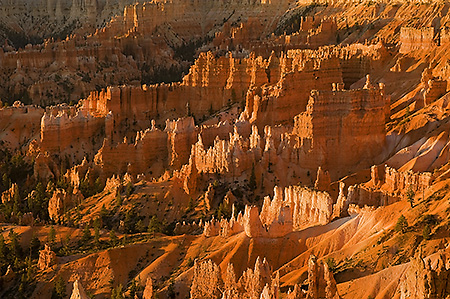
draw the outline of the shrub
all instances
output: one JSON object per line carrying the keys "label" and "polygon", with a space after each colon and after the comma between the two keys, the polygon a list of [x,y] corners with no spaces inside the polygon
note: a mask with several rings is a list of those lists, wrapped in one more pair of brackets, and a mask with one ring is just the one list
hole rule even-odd
{"label": "shrub", "polygon": [[415,192],[413,191],[411,186],[410,186],[407,191],[406,194],[407,200],[410,204],[412,209],[414,206],[414,200]]}
{"label": "shrub", "polygon": [[61,276],[57,276],[59,277],[55,280],[54,287],[52,295],[52,299],[66,298],[66,286],[64,281],[62,277]]}
{"label": "shrub", "polygon": [[427,224],[426,224],[423,229],[422,231],[422,235],[424,239],[425,240],[429,240],[430,238],[431,233],[431,229],[429,225]]}
{"label": "shrub", "polygon": [[395,226],[395,231],[404,233],[408,227],[408,224],[406,219],[403,214],[398,219],[398,220]]}
{"label": "shrub", "polygon": [[91,241],[91,237],[92,237],[89,225],[88,226],[87,224],[83,230],[83,234],[81,240],[82,243],[89,243]]}
{"label": "shrub", "polygon": [[329,257],[325,261],[328,266],[330,272],[334,272],[336,269],[336,263],[334,259],[335,258]]}

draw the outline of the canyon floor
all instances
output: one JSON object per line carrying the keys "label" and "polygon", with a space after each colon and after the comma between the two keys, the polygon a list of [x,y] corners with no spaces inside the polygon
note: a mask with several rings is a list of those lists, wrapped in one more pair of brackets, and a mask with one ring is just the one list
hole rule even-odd
{"label": "canyon floor", "polygon": [[421,298],[450,298],[450,94],[447,87],[450,76],[450,3],[446,1],[325,1],[255,1],[157,0],[149,2],[115,1],[16,1],[0,3],[0,243],[0,298],[246,298],[250,299]]}

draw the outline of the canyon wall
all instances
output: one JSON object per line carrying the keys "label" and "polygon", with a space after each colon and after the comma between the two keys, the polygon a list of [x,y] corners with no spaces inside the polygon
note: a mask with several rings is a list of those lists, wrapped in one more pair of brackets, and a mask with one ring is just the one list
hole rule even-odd
{"label": "canyon wall", "polygon": [[308,155],[309,159],[301,162],[308,168],[313,169],[321,166],[326,169],[333,169],[329,176],[333,179],[343,174],[343,169],[372,164],[373,157],[380,153],[385,143],[385,131],[386,107],[389,103],[389,99],[384,94],[383,90],[366,84],[366,88],[355,90],[312,91],[306,111],[295,117],[293,133],[302,138],[311,140],[311,149]]}
{"label": "canyon wall", "polygon": [[[119,7],[124,7],[128,0],[118,2],[110,1],[104,4],[96,1],[78,1],[68,4],[71,8],[62,8],[64,22],[70,23],[67,28],[60,24],[61,30],[70,32],[81,23],[86,24],[84,28],[62,41],[46,40],[43,44],[29,45],[18,51],[7,45],[0,52],[0,76],[5,82],[0,91],[1,98],[12,95],[15,99],[24,94],[31,103],[47,105],[54,103],[74,101],[84,97],[91,91],[110,85],[133,84],[152,81],[174,81],[189,64],[190,56],[176,52],[183,47],[189,47],[190,43],[206,42],[208,35],[212,35],[222,27],[225,19],[231,22],[244,21],[248,18],[264,18],[268,20],[275,20],[287,5],[286,1],[279,2],[275,5],[265,1],[236,2],[232,1],[153,1],[126,6],[123,12],[107,23],[108,16]],[[44,23],[51,23],[55,3],[62,1],[48,1],[38,12],[50,16]],[[14,9],[4,8],[7,15],[14,15]],[[274,25],[264,28],[264,34],[268,35]],[[58,31],[60,27],[48,27],[49,31]],[[22,12],[22,2],[16,1],[20,3],[18,10]],[[203,9],[195,9],[199,4]],[[94,29],[101,25],[102,29]],[[216,109],[222,108],[217,105]]]}
{"label": "canyon wall", "polygon": [[102,171],[102,177],[108,178],[115,174],[120,174],[129,173],[133,175],[142,174],[148,174],[152,176],[158,176],[162,175],[163,171],[168,165],[167,133],[157,129],[149,129],[138,133],[133,143],[129,143],[126,136],[123,142],[116,145],[111,145],[108,139],[104,140],[103,145],[95,156],[94,161],[95,165],[99,167]]}
{"label": "canyon wall", "polygon": [[44,109],[34,106],[25,106],[17,101],[12,107],[6,107],[0,108],[0,138],[2,145],[9,149],[14,151],[21,148],[22,146],[30,144],[31,141],[35,139],[39,139],[40,125],[42,116],[44,113]]}
{"label": "canyon wall", "polygon": [[399,53],[406,54],[410,52],[421,50],[430,50],[434,48],[439,47],[448,46],[450,43],[450,39],[449,28],[445,26],[441,27],[435,26],[435,27],[413,28],[415,27],[402,27],[400,31],[400,46]]}
{"label": "canyon wall", "polygon": [[[96,117],[82,109],[75,110],[73,107],[63,106],[49,107],[42,117],[41,122],[41,139],[40,147],[41,151],[47,151],[51,153],[65,153],[71,155],[76,159],[80,160],[84,157],[86,153],[91,153],[97,151],[103,138],[105,119],[104,117]],[[86,142],[87,139],[91,142]]]}
{"label": "canyon wall", "polygon": [[[356,164],[366,165],[384,143],[384,119],[388,100],[382,88],[374,88],[368,80],[365,89],[348,91],[343,89],[349,78],[345,78],[342,72],[352,64],[342,67],[342,61],[348,63],[352,58],[371,61],[379,58],[382,48],[356,46],[351,48],[339,47],[327,47],[316,50],[291,51],[278,57],[273,52],[268,59],[251,55],[247,58],[235,58],[231,54],[217,58],[210,52],[202,53],[181,83],[113,87],[93,92],[75,107],[64,105],[54,106],[46,109],[41,121],[40,161],[44,162],[44,153],[65,155],[79,164],[86,156],[90,161],[96,155],[96,165],[103,169],[103,177],[108,178],[116,172],[159,176],[164,166],[179,170],[191,160],[196,169],[188,173],[222,173],[232,177],[248,176],[250,168],[260,162],[257,168],[275,166],[274,176],[268,176],[263,183],[269,190],[278,183],[285,187],[297,182],[290,179],[279,181],[280,173],[289,167],[293,175],[316,171],[321,166],[325,169],[336,169],[333,163],[339,160],[341,169],[348,171]],[[238,121],[223,113],[216,114],[216,118],[224,117],[229,120],[217,125],[195,126],[194,120],[201,120],[225,106],[229,107],[242,101],[245,94],[247,99],[245,109]],[[363,143],[368,145],[351,156],[345,155],[345,149],[357,143]],[[342,174],[339,169],[330,174],[330,179]],[[194,116],[174,121],[166,121],[184,115]],[[321,88],[325,90],[310,93],[311,88]],[[331,101],[335,104],[326,106],[322,103]],[[293,123],[294,129],[279,124],[288,125]],[[264,131],[264,136],[260,136],[258,131]],[[46,172],[39,163],[40,171]],[[360,113],[367,115],[361,118]],[[337,129],[343,124],[343,129]]]}
{"label": "canyon wall", "polygon": [[386,206],[401,200],[406,200],[407,196],[407,192],[412,192],[415,194],[420,194],[426,190],[431,186],[433,179],[432,174],[428,172],[416,173],[412,171],[400,171],[386,165],[374,166],[371,167],[371,180],[366,183],[350,186],[348,188],[347,197],[344,194],[342,185],[338,200],[342,206],[352,204],[362,207],[366,205],[375,207]]}
{"label": "canyon wall", "polygon": [[335,44],[337,42],[336,35],[337,29],[336,20],[333,18],[327,19],[315,18],[309,16],[305,17],[301,17],[301,23],[299,31],[289,34],[263,36],[264,28],[265,28],[261,19],[255,18],[250,18],[245,22],[240,23],[237,27],[227,20],[222,31],[215,34],[213,42],[216,51],[221,51],[252,52],[259,56],[267,58],[274,52],[278,54],[293,49],[316,49],[325,45]]}
{"label": "canyon wall", "polygon": [[[0,2],[0,16],[5,27],[5,39],[14,43],[16,47],[24,46],[21,44],[26,41],[31,42],[53,36],[59,36],[65,39],[65,34],[69,35],[73,32],[92,32],[98,27],[106,24],[114,15],[122,13],[125,6],[133,2],[129,0],[101,0],[97,1],[87,0],[40,0],[31,2],[22,0],[16,0],[12,1],[4,1]],[[17,36],[26,36],[29,40],[18,42],[16,37],[12,32],[16,31]],[[4,40],[0,40],[3,45]]]}
{"label": "canyon wall", "polygon": [[399,52],[402,53],[407,53],[412,51],[421,50],[428,50],[437,45],[434,39],[435,31],[432,27],[416,29],[417,28],[402,27],[400,31],[400,42],[401,44]]}

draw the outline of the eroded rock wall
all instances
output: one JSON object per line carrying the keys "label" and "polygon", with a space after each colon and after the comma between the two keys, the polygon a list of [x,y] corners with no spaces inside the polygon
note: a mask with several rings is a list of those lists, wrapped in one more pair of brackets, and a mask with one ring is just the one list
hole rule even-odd
{"label": "eroded rock wall", "polygon": [[311,140],[311,149],[308,155],[309,159],[305,163],[307,168],[312,169],[321,166],[326,169],[334,169],[330,174],[332,179],[343,174],[345,168],[350,169],[355,166],[372,165],[373,160],[381,151],[385,143],[385,107],[389,102],[381,89],[370,87],[356,90],[312,91],[306,111],[295,117],[295,123],[293,133],[302,138]]}

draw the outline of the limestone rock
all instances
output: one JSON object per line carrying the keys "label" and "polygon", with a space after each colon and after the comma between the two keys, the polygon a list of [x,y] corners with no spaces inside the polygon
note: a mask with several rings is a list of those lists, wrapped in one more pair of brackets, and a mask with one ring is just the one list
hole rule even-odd
{"label": "limestone rock", "polygon": [[16,194],[18,195],[19,190],[17,184],[15,183],[13,183],[10,188],[2,193],[2,202],[3,204],[8,203],[13,201]]}
{"label": "limestone rock", "polygon": [[214,202],[214,195],[215,193],[214,188],[212,184],[209,184],[208,188],[205,194],[204,199],[207,211],[210,211]]}
{"label": "limestone rock", "polygon": [[[355,163],[374,165],[371,159],[380,153],[385,143],[385,109],[389,101],[379,88],[370,87],[370,88],[345,91],[312,91],[306,111],[296,116],[294,120],[294,132],[298,137],[311,140],[312,147],[308,156],[309,168],[315,164],[324,168],[334,170],[330,175],[331,179],[337,178],[342,169],[354,167]],[[343,110],[335,111],[332,105],[339,105]],[[345,149],[352,148],[351,152],[340,147],[345,144]]]}
{"label": "limestone rock", "polygon": [[209,237],[216,236],[220,234],[221,228],[220,222],[216,221],[213,216],[213,218],[210,221],[206,222],[205,223],[203,231],[203,235],[207,237]]}
{"label": "limestone rock", "polygon": [[217,265],[211,260],[201,262],[195,259],[194,264],[194,274],[190,292],[190,298],[194,299],[197,298],[217,298],[219,294],[221,286],[221,281],[219,269]]}
{"label": "limestone rock", "polygon": [[420,28],[402,27],[400,31],[400,40],[401,46],[399,52],[402,53],[408,53],[412,51],[421,50],[428,50],[436,46],[434,39],[434,28],[430,27]]}
{"label": "limestone rock", "polygon": [[306,298],[315,299],[323,298],[332,299],[336,299],[340,298],[337,291],[336,283],[333,276],[330,272],[326,263],[319,262],[315,256],[311,255],[308,262],[308,290]]}
{"label": "limestone rock", "polygon": [[143,299],[152,299],[153,297],[153,286],[151,277],[148,277],[146,282],[143,294]]}
{"label": "limestone rock", "polygon": [[65,190],[63,189],[57,188],[53,193],[52,197],[50,198],[48,207],[49,217],[54,220],[63,215],[64,215],[65,211],[66,211],[71,208],[73,204],[72,199],[70,194],[67,194]]}
{"label": "limestone rock", "polygon": [[243,224],[244,230],[247,236],[251,238],[255,238],[264,236],[265,232],[259,216],[258,208],[255,206],[246,206],[243,218]]}
{"label": "limestone rock", "polygon": [[73,289],[71,294],[70,299],[88,299],[90,298],[86,293],[81,283],[77,280],[75,280],[73,284]]}
{"label": "limestone rock", "polygon": [[306,296],[301,289],[298,284],[295,284],[293,290],[289,290],[286,298],[289,299],[301,299],[306,297]]}
{"label": "limestone rock", "polygon": [[450,288],[447,283],[447,282],[450,277],[450,270],[445,262],[445,258],[442,254],[438,254],[437,258],[433,262],[430,257],[425,261],[421,255],[421,251],[420,249],[411,260],[405,274],[401,277],[399,286],[400,298],[445,298],[450,295]]}
{"label": "limestone rock", "polygon": [[254,269],[248,268],[241,276],[238,281],[238,288],[242,297],[247,298],[259,298],[264,289],[266,284],[271,284],[271,269],[266,259],[261,260],[258,256],[255,263]]}
{"label": "limestone rock", "polygon": [[44,270],[49,268],[56,264],[57,264],[57,259],[56,255],[51,249],[49,245],[45,244],[44,250],[40,250],[38,263],[38,267],[40,270]]}
{"label": "limestone rock", "polygon": [[[240,278],[236,282],[236,277],[233,265],[228,263],[223,282],[217,272],[219,268],[210,260],[201,262],[195,269],[193,282],[191,288],[191,298],[210,298],[219,298],[218,294],[224,299],[236,299],[241,298],[258,299],[262,298],[273,299],[278,299],[278,289],[280,284],[278,272],[273,278],[271,268],[266,259],[261,260],[261,258],[257,257],[254,268],[249,268],[243,272]],[[209,290],[204,289],[203,292],[200,286],[209,282]],[[199,274],[203,274],[202,281],[199,281]]]}
{"label": "limestone rock", "polygon": [[196,141],[197,135],[197,128],[194,123],[194,120],[191,116],[186,118],[180,119],[172,122],[167,119],[165,132],[166,131],[168,135],[169,153],[169,165],[177,169],[181,168],[182,165],[188,163],[190,155],[190,150],[192,146]]}
{"label": "limestone rock", "polygon": [[[2,145],[11,151],[20,150],[30,142],[39,138],[40,126],[40,121],[44,111],[42,108],[31,105],[24,105],[19,102],[21,104],[0,108],[0,138],[3,142]],[[22,126],[25,122],[28,126]],[[1,66],[0,71],[1,73]]]}
{"label": "limestone rock", "polygon": [[[187,234],[193,234],[197,232],[201,229],[201,225],[200,220],[198,224],[195,220],[191,223],[186,223],[184,220],[182,223],[178,222],[177,223],[174,230],[174,234],[178,235]],[[211,236],[211,232],[207,233],[207,231],[204,231],[206,237],[206,235]]]}
{"label": "limestone rock", "polygon": [[336,203],[333,207],[333,214],[332,218],[339,218],[343,217],[348,216],[348,208],[349,204],[347,198],[344,193],[345,183],[343,182],[339,182],[339,194]]}
{"label": "limestone rock", "polygon": [[316,190],[325,191],[329,191],[329,187],[331,183],[331,179],[329,175],[328,171],[323,171],[321,167],[319,167],[317,171],[317,175],[314,187]]}

